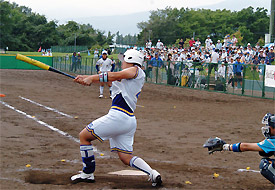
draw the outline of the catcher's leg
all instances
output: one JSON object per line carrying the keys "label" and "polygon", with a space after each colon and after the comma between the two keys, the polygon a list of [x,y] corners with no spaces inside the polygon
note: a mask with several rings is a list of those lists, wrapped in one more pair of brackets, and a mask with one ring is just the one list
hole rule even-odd
{"label": "catcher's leg", "polygon": [[275,184],[275,172],[274,163],[274,159],[264,158],[262,158],[259,166],[260,170],[262,175],[272,183]]}

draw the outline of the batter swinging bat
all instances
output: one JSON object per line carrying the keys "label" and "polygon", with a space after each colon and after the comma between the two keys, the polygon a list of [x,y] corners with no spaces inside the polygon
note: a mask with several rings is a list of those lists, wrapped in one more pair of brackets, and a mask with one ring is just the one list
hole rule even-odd
{"label": "batter swinging bat", "polygon": [[39,61],[35,60],[20,54],[17,54],[16,57],[16,59],[20,60],[33,65],[41,68],[45,70],[49,70],[50,71],[56,72],[56,73],[64,75],[73,79],[75,79],[75,77],[63,72],[56,69]]}

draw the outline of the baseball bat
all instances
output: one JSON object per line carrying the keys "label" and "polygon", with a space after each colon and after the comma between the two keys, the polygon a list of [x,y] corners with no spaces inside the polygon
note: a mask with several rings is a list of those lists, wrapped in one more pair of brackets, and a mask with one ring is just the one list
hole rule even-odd
{"label": "baseball bat", "polygon": [[20,54],[17,54],[16,57],[16,59],[20,60],[33,65],[43,69],[46,70],[58,73],[59,74],[60,74],[64,75],[73,79],[75,79],[75,77],[63,72],[52,67],[41,62],[30,58]]}

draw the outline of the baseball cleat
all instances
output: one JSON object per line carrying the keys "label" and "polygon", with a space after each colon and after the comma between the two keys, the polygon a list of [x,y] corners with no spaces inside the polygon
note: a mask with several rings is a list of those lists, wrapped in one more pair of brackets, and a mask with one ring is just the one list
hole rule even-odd
{"label": "baseball cleat", "polygon": [[156,170],[152,170],[150,175],[150,179],[152,182],[152,186],[155,187],[161,186],[162,183],[161,176]]}
{"label": "baseball cleat", "polygon": [[75,183],[73,184],[81,182],[94,183],[95,181],[93,173],[89,174],[87,174],[82,171],[80,173],[72,176],[71,179],[72,183]]}
{"label": "baseball cleat", "polygon": [[103,98],[103,95],[101,94],[100,93],[99,98]]}

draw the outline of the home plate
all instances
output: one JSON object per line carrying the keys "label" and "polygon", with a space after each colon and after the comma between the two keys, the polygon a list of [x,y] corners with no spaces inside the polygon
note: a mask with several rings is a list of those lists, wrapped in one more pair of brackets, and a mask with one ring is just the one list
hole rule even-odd
{"label": "home plate", "polygon": [[110,172],[107,174],[122,175],[133,175],[138,176],[139,174],[139,176],[143,175],[147,175],[147,174],[141,171],[133,170],[122,170],[120,171]]}

